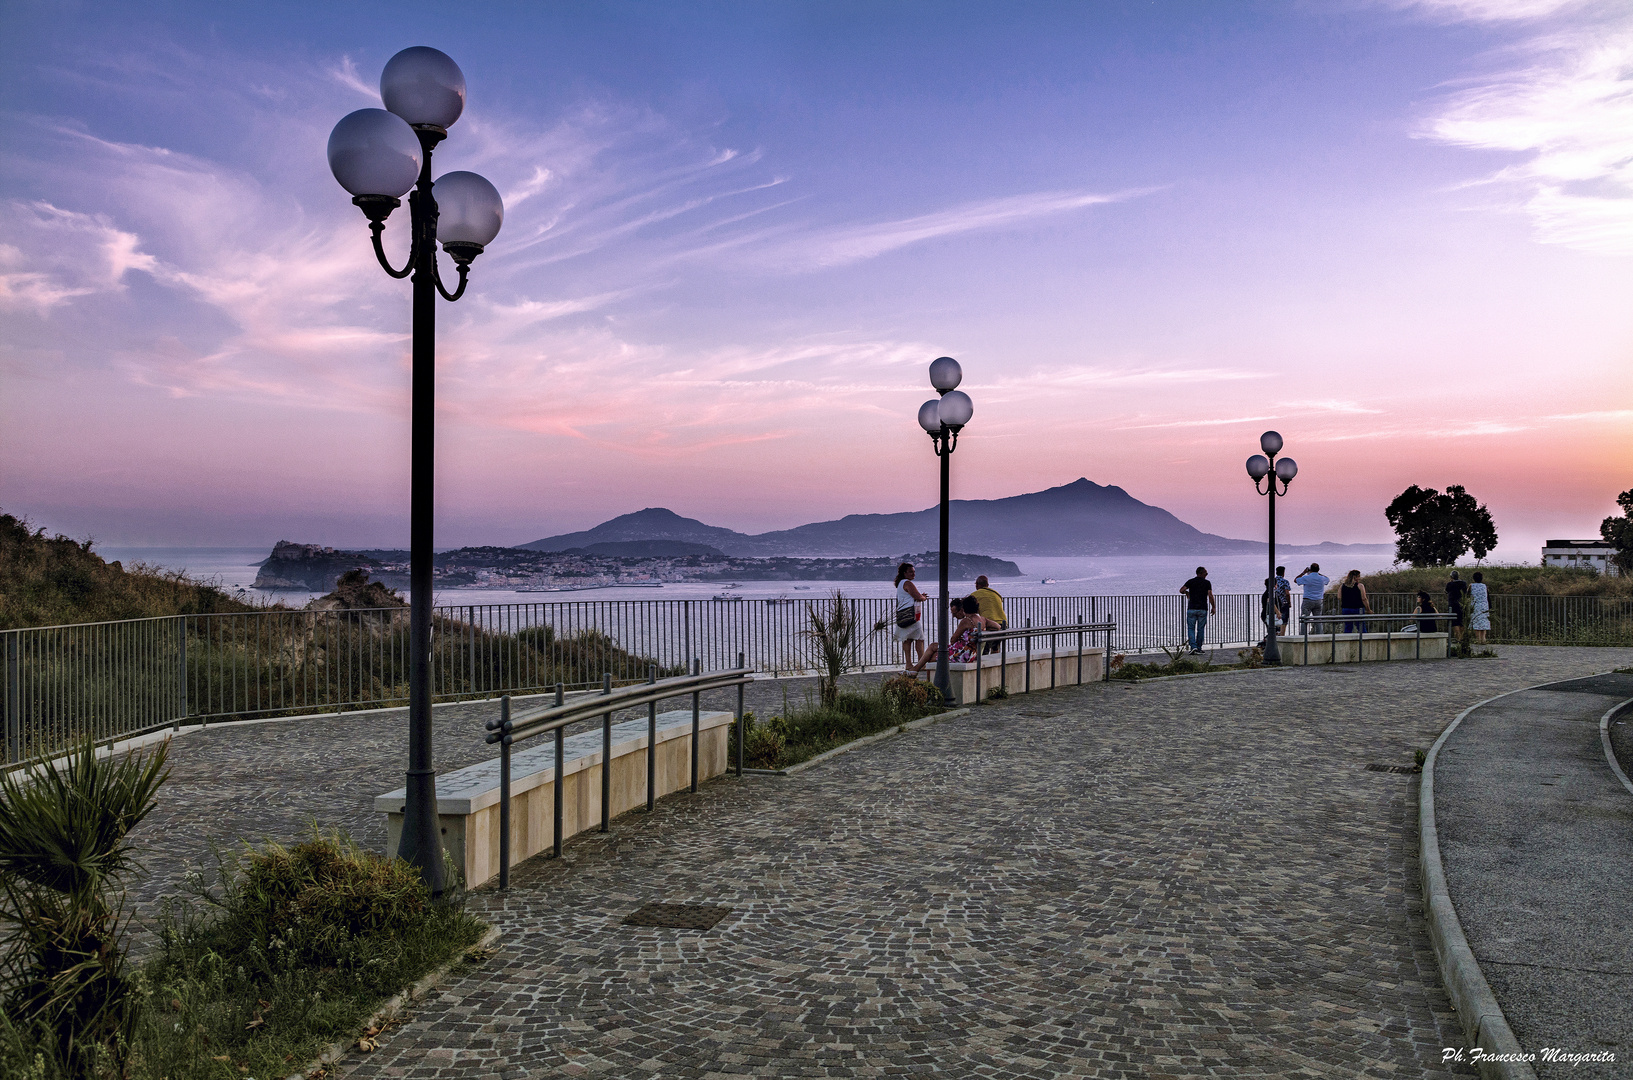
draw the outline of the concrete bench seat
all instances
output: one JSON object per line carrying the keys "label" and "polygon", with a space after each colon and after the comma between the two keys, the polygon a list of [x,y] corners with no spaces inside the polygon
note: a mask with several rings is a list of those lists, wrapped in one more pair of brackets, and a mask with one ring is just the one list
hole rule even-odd
{"label": "concrete bench seat", "polygon": [[1278,640],[1283,665],[1297,666],[1394,660],[1445,659],[1448,653],[1448,633],[1399,633],[1369,632],[1365,634],[1311,634],[1307,639],[1302,636],[1282,636]]}
{"label": "concrete bench seat", "polygon": [[[1052,659],[1045,638],[1041,652],[1035,639],[1030,661],[1024,650],[1011,643],[1007,654],[989,653],[980,655],[979,694],[984,697],[993,687],[1006,686],[1011,694],[1049,689],[1053,686],[1065,686],[1098,681],[1104,677],[1105,650],[1099,647],[1083,649],[1081,655],[1081,681],[1079,675],[1079,654],[1073,641],[1061,640]],[[977,700],[977,663],[948,663],[950,688],[959,704],[969,704]]]}
{"label": "concrete bench seat", "polygon": [[[437,777],[438,817],[444,846],[462,870],[467,887],[474,887],[499,874],[499,763],[498,757]],[[554,846],[553,821],[555,754],[553,738],[547,735],[512,754],[511,809],[511,865]],[[601,824],[602,731],[598,728],[564,738],[563,775],[563,838]],[[646,803],[648,720],[642,717],[613,725],[610,815],[615,816]],[[690,787],[692,712],[688,709],[658,714],[654,788],[656,798]],[[731,712],[712,711],[699,714],[699,781],[722,775],[727,769],[729,727],[734,718]],[[374,810],[388,815],[388,852],[396,852],[400,840],[405,788],[375,797]]]}

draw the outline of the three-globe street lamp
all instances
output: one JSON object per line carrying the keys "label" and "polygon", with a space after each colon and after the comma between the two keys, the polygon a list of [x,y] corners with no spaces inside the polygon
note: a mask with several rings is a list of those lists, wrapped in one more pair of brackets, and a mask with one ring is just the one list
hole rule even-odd
{"label": "three-globe street lamp", "polygon": [[962,378],[961,366],[952,357],[940,357],[929,365],[930,382],[940,397],[923,402],[918,412],[918,422],[930,436],[940,463],[940,547],[938,617],[938,648],[935,682],[945,702],[952,702],[948,664],[949,606],[949,458],[956,448],[959,431],[973,416],[973,404],[968,395],[956,389]]}
{"label": "three-globe street lamp", "polygon": [[[1298,470],[1296,462],[1290,458],[1275,459],[1283,446],[1283,438],[1275,430],[1262,433],[1260,442],[1263,453],[1248,457],[1245,468],[1259,493],[1268,495],[1268,585],[1264,600],[1264,614],[1266,633],[1263,648],[1264,661],[1268,664],[1280,664],[1278,636],[1275,623],[1277,608],[1275,597],[1276,568],[1275,513],[1278,479],[1281,486],[1279,495],[1285,495]],[[1259,486],[1267,480],[1267,486]]]}
{"label": "three-globe street lamp", "polygon": [[[463,73],[450,56],[430,47],[410,47],[393,56],[382,71],[380,92],[386,109],[363,109],[348,114],[333,129],[326,149],[331,170],[370,222],[374,250],[380,264],[393,279],[413,275],[412,370],[409,757],[399,856],[419,868],[433,896],[444,891],[443,868],[433,765],[430,673],[432,614],[435,328],[436,295],[452,302],[464,294],[470,264],[498,234],[503,218],[502,198],[491,183],[475,173],[458,171],[431,179],[432,152],[464,110],[466,88]],[[401,271],[392,267],[381,245],[384,222],[410,188],[411,244],[408,261]],[[458,285],[450,294],[439,275],[436,248],[438,241],[457,266]]]}

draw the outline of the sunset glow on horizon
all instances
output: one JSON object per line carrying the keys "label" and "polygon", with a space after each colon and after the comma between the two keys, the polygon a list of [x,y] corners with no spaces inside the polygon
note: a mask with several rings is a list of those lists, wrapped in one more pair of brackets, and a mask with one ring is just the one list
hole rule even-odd
{"label": "sunset glow on horizon", "polygon": [[[1360,0],[1333,4],[590,3],[459,10],[404,5],[8,4],[1,76],[10,135],[0,169],[0,509],[110,545],[407,545],[409,288],[375,266],[365,221],[329,174],[323,146],[341,115],[378,104],[379,69],[396,50],[421,43],[447,51],[466,72],[468,109],[436,156],[436,173],[472,168],[493,180],[506,200],[504,231],[473,267],[469,297],[438,311],[438,546],[523,543],[653,505],[750,533],[859,513],[920,510],[936,502],[936,459],[914,419],[934,356],[957,356],[976,410],[952,466],[954,498],[1000,498],[1089,477],[1227,537],[1262,537],[1264,507],[1242,469],[1264,429],[1280,430],[1300,475],[1277,513],[1286,543],[1390,541],[1382,508],[1406,486],[1462,484],[1493,511],[1503,560],[1533,562],[1543,538],[1593,536],[1633,478],[1633,10],[1612,0]],[[407,212],[387,223],[387,252],[403,262]]]}

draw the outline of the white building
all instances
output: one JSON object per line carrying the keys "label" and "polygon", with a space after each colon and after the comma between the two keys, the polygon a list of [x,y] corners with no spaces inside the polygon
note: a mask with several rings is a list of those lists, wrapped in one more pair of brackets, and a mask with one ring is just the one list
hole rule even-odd
{"label": "white building", "polygon": [[1556,539],[1547,541],[1542,553],[1544,566],[1588,568],[1610,576],[1617,576],[1619,572],[1614,560],[1618,550],[1601,539]]}

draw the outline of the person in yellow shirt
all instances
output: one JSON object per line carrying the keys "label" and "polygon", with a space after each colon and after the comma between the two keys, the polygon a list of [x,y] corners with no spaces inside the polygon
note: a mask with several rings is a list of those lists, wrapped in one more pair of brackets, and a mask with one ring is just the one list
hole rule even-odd
{"label": "person in yellow shirt", "polygon": [[1008,622],[1001,595],[991,588],[987,577],[983,575],[977,578],[975,582],[976,589],[973,595],[978,601],[980,613],[983,617],[998,623],[1006,630]]}

